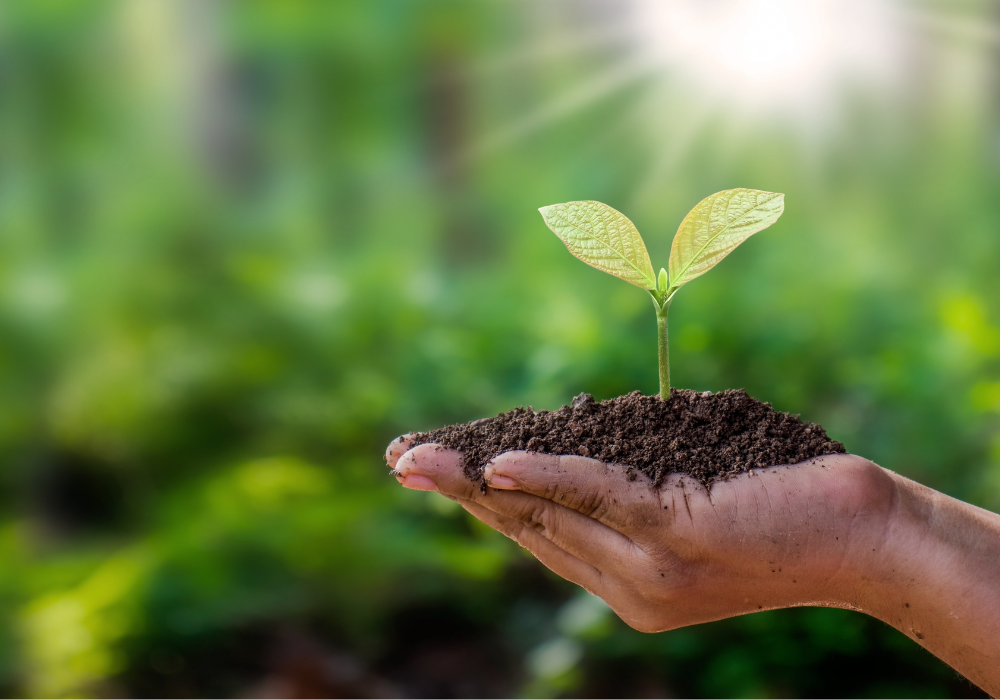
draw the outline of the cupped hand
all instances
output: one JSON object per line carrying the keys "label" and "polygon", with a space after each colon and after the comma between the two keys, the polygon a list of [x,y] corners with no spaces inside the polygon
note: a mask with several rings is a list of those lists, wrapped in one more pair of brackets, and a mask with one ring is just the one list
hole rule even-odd
{"label": "cupped hand", "polygon": [[486,493],[464,475],[462,453],[432,444],[411,447],[404,436],[389,445],[386,458],[404,487],[436,491],[456,501],[472,515],[527,548],[547,567],[604,599],[625,622],[641,631],[659,631],[765,609],[802,605],[857,607],[858,589],[886,539],[895,492],[890,474],[868,461],[852,455],[828,455],[795,465],[758,469],[707,487],[687,476],[673,475],[657,488],[642,474],[630,481],[624,467],[578,456],[560,456],[519,451],[502,454],[485,467]]}

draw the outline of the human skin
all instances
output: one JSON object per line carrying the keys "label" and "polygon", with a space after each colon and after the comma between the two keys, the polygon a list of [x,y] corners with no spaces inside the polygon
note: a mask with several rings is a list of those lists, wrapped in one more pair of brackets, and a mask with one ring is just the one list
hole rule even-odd
{"label": "human skin", "polygon": [[388,446],[386,457],[404,488],[436,491],[457,502],[475,517],[521,544],[551,570],[605,600],[625,622],[639,631],[654,632],[770,609],[800,606],[829,606],[863,611],[898,629],[996,698],[1000,693],[1000,516],[939,493],[854,455],[828,455],[794,465],[753,470],[707,488],[691,478],[674,474],[657,489],[642,474],[630,481],[623,467],[579,456],[559,456],[519,451],[502,454],[485,467],[486,493],[464,475],[462,453],[432,444],[411,447],[404,436]]}

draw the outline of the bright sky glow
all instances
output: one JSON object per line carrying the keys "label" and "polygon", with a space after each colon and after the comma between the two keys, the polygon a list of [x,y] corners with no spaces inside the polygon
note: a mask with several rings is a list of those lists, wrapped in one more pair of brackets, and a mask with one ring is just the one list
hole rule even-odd
{"label": "bright sky glow", "polygon": [[801,7],[782,7],[774,0],[760,0],[742,5],[727,25],[719,28],[722,33],[722,41],[715,52],[724,66],[751,79],[759,75],[779,75],[792,72],[799,66],[813,62],[818,48],[815,43],[818,33],[814,18],[803,14]]}
{"label": "bright sky glow", "polygon": [[649,52],[674,73],[695,81],[702,87],[745,105],[771,105],[786,109],[797,105],[823,109],[846,77],[864,76],[867,80],[890,74],[897,62],[898,49],[885,1],[861,0],[638,0],[637,29]]}
{"label": "bright sky glow", "polygon": [[[642,97],[623,105],[618,117],[608,122],[587,148],[607,138],[609,142],[625,129],[648,128],[652,157],[646,182],[651,197],[712,122],[716,141],[736,144],[762,120],[788,125],[807,138],[803,143],[817,144],[863,94],[882,99],[911,89],[930,48],[926,38],[946,34],[956,46],[1000,46],[1000,34],[992,24],[951,18],[948,14],[919,12],[902,0],[605,0],[611,10],[598,22],[576,26],[560,20],[557,31],[539,36],[534,45],[519,46],[486,62],[470,73],[470,82],[495,73],[528,69],[554,59],[571,61],[603,46],[625,48],[615,59],[594,69],[587,77],[546,96],[539,104],[508,116],[460,155],[470,161],[495,152],[601,102],[617,100],[625,88],[643,83]],[[552,19],[541,14],[547,3],[532,3],[538,25]],[[964,77],[965,84],[977,78],[954,72],[953,83]],[[635,199],[642,200],[647,189],[640,187]]]}

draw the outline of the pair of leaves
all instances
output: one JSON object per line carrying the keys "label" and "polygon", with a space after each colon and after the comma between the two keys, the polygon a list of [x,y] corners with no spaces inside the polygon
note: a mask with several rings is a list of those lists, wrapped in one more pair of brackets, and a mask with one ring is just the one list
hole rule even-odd
{"label": "pair of leaves", "polygon": [[[774,223],[784,210],[783,194],[740,188],[719,192],[705,198],[689,212],[682,222],[673,240],[669,262],[669,289],[673,291],[711,269],[748,237]],[[647,290],[657,291],[657,282],[649,256],[639,232],[628,218],[608,205],[594,201],[579,201],[542,207],[540,211],[547,225],[564,243],[572,254],[587,264]],[[665,294],[668,288],[661,270],[660,293]]]}

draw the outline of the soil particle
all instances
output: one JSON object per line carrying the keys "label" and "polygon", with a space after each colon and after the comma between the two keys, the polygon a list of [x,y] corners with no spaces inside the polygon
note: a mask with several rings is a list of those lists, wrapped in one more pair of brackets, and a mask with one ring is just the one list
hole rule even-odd
{"label": "soil particle", "polygon": [[598,403],[588,394],[580,394],[568,405],[554,411],[535,411],[530,407],[519,407],[498,416],[411,435],[412,444],[435,443],[464,452],[465,474],[475,481],[481,480],[484,466],[499,454],[516,449],[560,455],[581,455],[624,465],[631,481],[639,471],[658,485],[671,473],[684,473],[707,485],[756,468],[797,463],[820,455],[846,452],[842,443],[830,440],[820,425],[801,421],[798,416],[778,412],[739,389],[716,393],[672,389],[668,400],[635,392]]}

